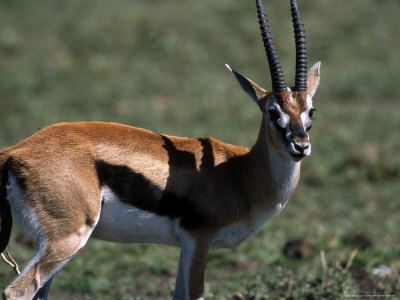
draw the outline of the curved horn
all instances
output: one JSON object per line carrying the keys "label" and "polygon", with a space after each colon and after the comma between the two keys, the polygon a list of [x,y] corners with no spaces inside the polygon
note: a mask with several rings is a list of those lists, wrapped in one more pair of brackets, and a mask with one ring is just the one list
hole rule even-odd
{"label": "curved horn", "polygon": [[296,53],[296,60],[295,91],[307,91],[307,57],[306,40],[305,33],[300,14],[299,13],[297,5],[296,0],[291,0],[291,4],[292,18],[295,37]]}
{"label": "curved horn", "polygon": [[263,40],[264,45],[268,60],[272,83],[272,88],[274,92],[281,92],[286,90],[286,85],[283,74],[280,64],[276,49],[274,44],[269,26],[266,14],[263,7],[261,0],[256,0],[258,16],[260,27],[261,33]]}

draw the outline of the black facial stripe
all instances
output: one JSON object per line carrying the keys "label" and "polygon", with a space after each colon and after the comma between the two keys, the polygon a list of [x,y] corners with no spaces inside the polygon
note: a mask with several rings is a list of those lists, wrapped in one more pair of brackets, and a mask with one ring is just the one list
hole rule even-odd
{"label": "black facial stripe", "polygon": [[313,119],[313,115],[316,110],[317,109],[311,108],[309,111],[308,115],[310,119]]}
{"label": "black facial stripe", "polygon": [[269,120],[275,124],[280,118],[280,112],[276,109],[270,109],[269,111],[268,109],[269,119]]}
{"label": "black facial stripe", "polygon": [[276,123],[274,123],[274,125],[277,130],[281,135],[283,139],[287,139],[287,131],[285,127],[280,126],[280,123],[279,125],[276,121]]}
{"label": "black facial stripe", "polygon": [[281,125],[279,122],[280,119],[281,121],[281,113],[278,109],[274,108],[270,108],[268,111],[268,114],[269,120],[280,134],[281,135],[283,140],[287,139],[286,128],[281,126]]}

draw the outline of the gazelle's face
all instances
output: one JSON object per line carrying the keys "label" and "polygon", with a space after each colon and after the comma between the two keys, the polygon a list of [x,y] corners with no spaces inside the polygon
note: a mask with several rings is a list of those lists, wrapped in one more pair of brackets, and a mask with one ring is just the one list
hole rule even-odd
{"label": "gazelle's face", "polygon": [[316,62],[307,74],[307,91],[293,91],[289,88],[282,92],[274,93],[272,89],[266,90],[261,87],[251,80],[238,73],[227,65],[228,69],[234,74],[240,85],[244,90],[258,105],[265,116],[268,137],[268,142],[274,150],[285,155],[293,161],[299,161],[303,158],[311,154],[311,146],[308,133],[311,128],[313,112],[312,98],[316,92],[320,79],[320,62]]}
{"label": "gazelle's face", "polygon": [[312,118],[314,110],[311,97],[307,93],[291,92],[289,88],[287,92],[280,93],[276,95],[272,93],[267,96],[262,109],[265,113],[268,130],[268,137],[270,145],[277,151],[285,155],[290,159],[296,162],[311,154],[311,145],[308,132],[310,131],[312,124]]}

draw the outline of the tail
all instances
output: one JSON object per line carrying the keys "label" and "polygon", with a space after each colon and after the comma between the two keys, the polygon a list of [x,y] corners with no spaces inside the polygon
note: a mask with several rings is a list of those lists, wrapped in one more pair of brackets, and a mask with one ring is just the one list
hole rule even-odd
{"label": "tail", "polygon": [[8,244],[10,238],[12,225],[12,220],[11,209],[7,197],[8,168],[6,168],[6,164],[0,164],[0,219],[1,223],[0,232],[0,253],[2,253],[5,249]]}

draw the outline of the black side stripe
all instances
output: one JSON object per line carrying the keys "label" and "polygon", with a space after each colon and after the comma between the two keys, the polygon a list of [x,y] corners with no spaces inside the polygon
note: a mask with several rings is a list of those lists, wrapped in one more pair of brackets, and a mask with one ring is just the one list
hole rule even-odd
{"label": "black side stripe", "polygon": [[164,148],[168,152],[169,160],[169,176],[167,180],[166,188],[162,190],[156,185],[140,173],[124,165],[113,165],[101,160],[95,161],[95,166],[99,180],[100,186],[107,186],[116,194],[121,201],[142,210],[154,213],[160,216],[165,216],[174,219],[180,218],[181,226],[187,230],[195,228],[210,219],[210,217],[201,212],[194,204],[196,195],[194,190],[188,190],[184,196],[178,195],[175,191],[180,187],[176,186],[180,182],[179,177],[183,176],[181,170],[184,169],[193,172],[193,176],[198,176],[198,173],[206,171],[214,167],[214,159],[210,143],[207,139],[198,139],[203,147],[203,158],[200,167],[200,171],[196,170],[196,162],[194,154],[190,152],[176,149],[171,140],[162,135],[164,142]]}

